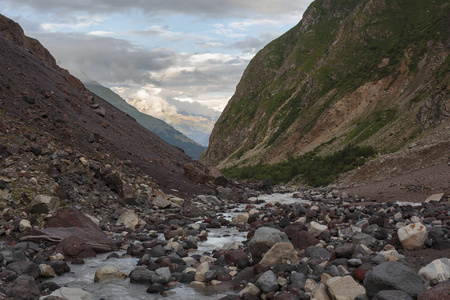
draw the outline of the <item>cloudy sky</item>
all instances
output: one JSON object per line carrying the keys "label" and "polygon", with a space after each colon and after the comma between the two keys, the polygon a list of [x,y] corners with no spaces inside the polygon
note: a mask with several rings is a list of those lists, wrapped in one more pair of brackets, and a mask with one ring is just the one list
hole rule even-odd
{"label": "cloudy sky", "polygon": [[196,101],[216,110],[222,110],[232,94],[249,60],[265,45],[298,23],[311,0],[127,0],[0,0],[0,13],[19,23],[27,35],[39,39],[55,57],[60,65],[77,75],[81,71],[91,78],[112,89],[126,99],[131,99],[153,111],[156,117],[159,113],[177,110],[173,105],[174,101]]}

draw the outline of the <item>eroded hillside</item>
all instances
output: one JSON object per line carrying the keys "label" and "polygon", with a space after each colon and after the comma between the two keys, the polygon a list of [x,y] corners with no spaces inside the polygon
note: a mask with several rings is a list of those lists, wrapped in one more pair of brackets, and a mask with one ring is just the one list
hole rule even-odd
{"label": "eroded hillside", "polygon": [[234,95],[216,124],[210,139],[210,146],[201,159],[205,163],[222,167],[280,162],[290,157],[306,153],[320,146],[320,152],[327,153],[341,149],[347,145],[369,145],[384,153],[394,152],[432,133],[439,132],[448,127],[450,112],[449,88],[450,8],[448,1],[387,1],[381,0],[343,1],[318,0],[311,4],[300,23],[285,34],[269,44],[257,54],[246,69]]}

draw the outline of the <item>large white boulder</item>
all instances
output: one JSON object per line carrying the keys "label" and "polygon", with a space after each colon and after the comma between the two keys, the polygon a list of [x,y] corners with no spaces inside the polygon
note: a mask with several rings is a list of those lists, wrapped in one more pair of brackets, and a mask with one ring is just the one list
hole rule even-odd
{"label": "large white boulder", "polygon": [[316,222],[312,221],[310,224],[310,226],[308,232],[316,237],[320,236],[328,227],[325,225],[320,224]]}
{"label": "large white boulder", "polygon": [[434,279],[436,279],[440,282],[446,281],[446,280],[450,279],[450,259],[448,258],[441,258],[433,261],[429,264],[424,267],[421,268],[418,273],[422,280],[426,282],[428,282]]}
{"label": "large white boulder", "polygon": [[91,294],[81,289],[77,288],[71,288],[63,287],[61,288],[56,290],[48,296],[44,296],[39,298],[40,300],[45,299],[52,296],[53,297],[59,297],[63,299],[72,300],[92,300],[93,298]]}
{"label": "large white boulder", "polygon": [[406,250],[412,250],[421,248],[425,243],[428,237],[428,232],[425,226],[421,223],[414,223],[403,227],[398,230],[398,236],[403,248]]}
{"label": "large white boulder", "polygon": [[138,217],[133,211],[129,210],[128,210],[124,212],[119,216],[117,223],[122,224],[127,228],[133,229],[138,228],[143,228],[146,226],[146,222]]}

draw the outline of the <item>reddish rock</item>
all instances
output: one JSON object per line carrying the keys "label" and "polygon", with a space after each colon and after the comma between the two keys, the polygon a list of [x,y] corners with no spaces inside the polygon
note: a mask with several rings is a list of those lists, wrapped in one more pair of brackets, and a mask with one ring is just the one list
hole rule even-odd
{"label": "reddish rock", "polygon": [[313,246],[319,243],[319,240],[314,237],[314,236],[303,230],[294,234],[291,240],[292,243],[295,249],[305,249],[309,247],[309,246]]}
{"label": "reddish rock", "polygon": [[248,254],[247,256],[244,252],[237,250],[231,250],[229,251],[225,251],[224,254],[225,260],[227,264],[234,264],[236,265],[239,259],[243,258],[245,259],[249,259]]}
{"label": "reddish rock", "polygon": [[351,259],[355,250],[355,246],[352,244],[344,244],[337,246],[335,249],[335,253],[337,258],[344,258]]}
{"label": "reddish rock", "polygon": [[418,295],[418,300],[440,300],[449,299],[450,293],[450,282],[447,281],[439,284],[433,287],[433,288]]}
{"label": "reddish rock", "polygon": [[108,239],[103,231],[90,219],[77,210],[68,208],[64,208],[58,212],[56,216],[52,217],[45,225],[46,228],[42,229],[43,230],[34,228],[26,233],[27,235],[26,239],[33,239],[33,236],[48,236],[53,239],[57,239],[62,240],[71,236],[76,236],[81,238],[92,249],[97,253],[113,251],[115,247],[112,241]]}
{"label": "reddish rock", "polygon": [[353,275],[354,279],[362,282],[365,278],[365,275],[368,270],[362,269],[354,269],[353,271]]}
{"label": "reddish rock", "polygon": [[292,239],[295,235],[297,233],[300,231],[307,231],[308,229],[306,225],[302,223],[293,223],[285,228],[284,231],[289,238],[289,239],[293,240]]}
{"label": "reddish rock", "polygon": [[9,284],[6,288],[6,295],[12,299],[39,299],[39,290],[38,286],[33,277],[26,275],[20,275],[16,280]]}
{"label": "reddish rock", "polygon": [[67,261],[71,261],[78,258],[82,258],[95,257],[96,255],[95,251],[88,246],[84,241],[84,240],[79,237],[75,236],[70,236],[62,241],[62,242],[58,244],[55,251],[64,255]]}

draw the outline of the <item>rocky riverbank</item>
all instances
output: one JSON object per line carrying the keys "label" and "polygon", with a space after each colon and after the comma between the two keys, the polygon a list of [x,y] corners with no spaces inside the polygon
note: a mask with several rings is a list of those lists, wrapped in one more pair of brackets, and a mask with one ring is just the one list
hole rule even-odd
{"label": "rocky riverbank", "polygon": [[[52,201],[31,200],[31,212],[4,210],[3,232],[0,246],[1,278],[0,295],[5,299],[65,299],[88,299],[84,291],[76,290],[78,296],[69,296],[74,290],[58,286],[48,279],[69,272],[71,264],[82,264],[84,259],[105,251],[124,250],[124,256],[112,253],[110,257],[137,257],[138,262],[134,270],[127,274],[112,266],[98,269],[94,281],[111,280],[129,280],[131,284],[147,285],[147,292],[175,298],[174,288],[184,285],[225,295],[221,299],[436,299],[441,295],[448,295],[450,288],[450,240],[448,236],[450,225],[449,201],[445,196],[416,206],[387,203],[366,202],[337,191],[304,189],[288,190],[282,187],[278,192],[292,192],[283,198],[292,200],[290,204],[266,203],[260,199],[262,184],[218,188],[215,196],[205,195],[190,199],[162,196],[143,206],[128,205],[90,210],[85,206],[66,207],[53,211]],[[221,249],[208,253],[189,255],[198,248],[198,243],[208,239],[208,230],[221,227],[229,227],[247,233],[247,241],[228,243]],[[236,215],[231,221],[221,214],[231,211]]]}

